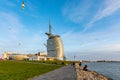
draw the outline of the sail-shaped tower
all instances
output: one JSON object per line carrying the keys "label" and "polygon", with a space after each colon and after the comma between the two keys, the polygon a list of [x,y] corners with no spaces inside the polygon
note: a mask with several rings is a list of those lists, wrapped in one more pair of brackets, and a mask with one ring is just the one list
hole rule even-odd
{"label": "sail-shaped tower", "polygon": [[64,51],[62,41],[59,35],[56,35],[52,34],[52,31],[51,26],[49,21],[49,33],[44,33],[48,36],[47,43],[47,51],[48,57],[53,58],[59,60],[63,60],[64,56]]}

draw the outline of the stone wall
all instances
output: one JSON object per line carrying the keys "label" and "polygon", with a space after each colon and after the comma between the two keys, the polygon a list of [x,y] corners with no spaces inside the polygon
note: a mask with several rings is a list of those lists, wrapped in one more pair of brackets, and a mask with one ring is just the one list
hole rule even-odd
{"label": "stone wall", "polygon": [[108,78],[94,71],[89,71],[91,70],[85,71],[84,72],[83,67],[79,67],[79,64],[77,63],[75,64],[77,76],[77,80],[110,80]]}

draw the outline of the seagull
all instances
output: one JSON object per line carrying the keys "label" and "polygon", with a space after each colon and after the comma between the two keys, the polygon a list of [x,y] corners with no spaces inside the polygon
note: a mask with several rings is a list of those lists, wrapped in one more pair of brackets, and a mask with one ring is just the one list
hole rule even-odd
{"label": "seagull", "polygon": [[23,1],[21,6],[22,8],[22,10],[24,10],[25,5]]}

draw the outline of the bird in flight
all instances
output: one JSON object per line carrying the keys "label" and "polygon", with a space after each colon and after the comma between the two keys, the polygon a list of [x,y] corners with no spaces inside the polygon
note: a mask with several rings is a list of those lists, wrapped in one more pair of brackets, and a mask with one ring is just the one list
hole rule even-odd
{"label": "bird in flight", "polygon": [[21,6],[22,8],[22,10],[24,10],[25,5],[23,1]]}

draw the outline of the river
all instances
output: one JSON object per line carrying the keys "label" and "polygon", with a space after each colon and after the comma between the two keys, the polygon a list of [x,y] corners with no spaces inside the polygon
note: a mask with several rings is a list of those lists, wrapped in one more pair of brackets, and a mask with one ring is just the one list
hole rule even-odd
{"label": "river", "polygon": [[88,63],[85,63],[81,65],[84,66],[86,64],[88,65],[88,69],[91,70],[92,70],[104,75],[105,76],[106,76],[114,80],[120,80],[120,62],[92,62]]}

